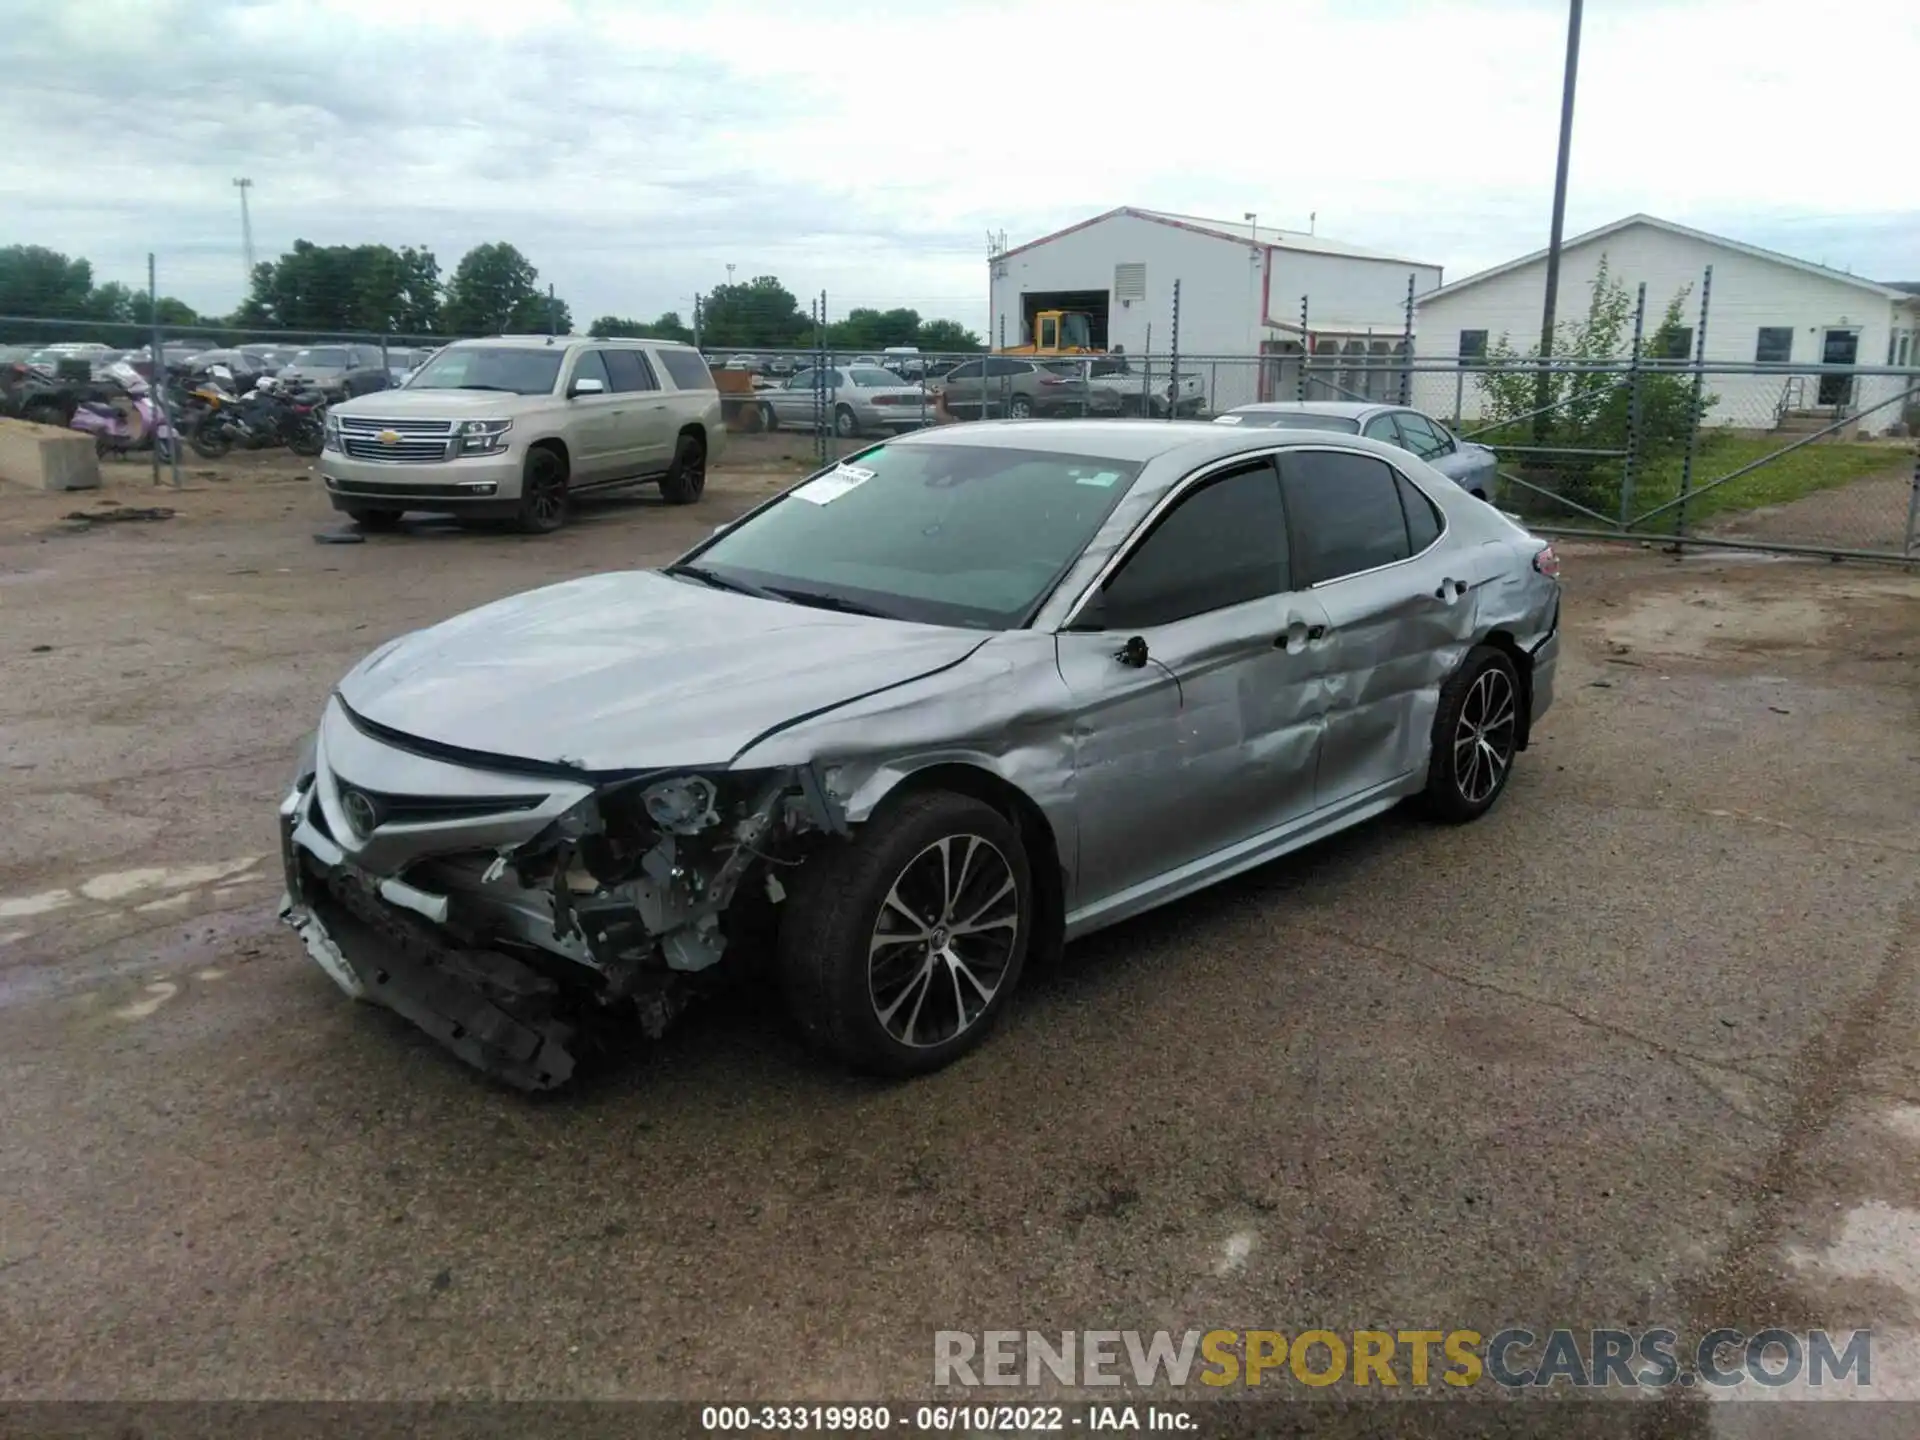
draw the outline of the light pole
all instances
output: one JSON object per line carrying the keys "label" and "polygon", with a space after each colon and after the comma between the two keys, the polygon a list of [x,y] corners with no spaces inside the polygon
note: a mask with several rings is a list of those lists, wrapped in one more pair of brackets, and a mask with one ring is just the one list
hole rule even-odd
{"label": "light pole", "polygon": [[736,264],[730,263],[725,266],[727,274],[727,282],[730,288],[733,283],[733,279],[736,268]]}
{"label": "light pole", "polygon": [[[1549,402],[1550,382],[1546,363],[1553,349],[1572,127],[1574,111],[1583,0],[1569,0],[1569,14],[1564,68],[1562,105],[1556,173],[1545,274],[1542,335],[1539,352],[1542,361],[1536,388],[1536,409],[1542,410]],[[1536,416],[1536,432],[1545,432],[1547,416]]]}
{"label": "light pole", "polygon": [[250,178],[234,178],[232,184],[239,191],[241,211],[243,251],[246,277],[246,289],[243,295],[250,294],[253,274],[256,262],[254,244],[251,228],[248,195],[253,183]]}

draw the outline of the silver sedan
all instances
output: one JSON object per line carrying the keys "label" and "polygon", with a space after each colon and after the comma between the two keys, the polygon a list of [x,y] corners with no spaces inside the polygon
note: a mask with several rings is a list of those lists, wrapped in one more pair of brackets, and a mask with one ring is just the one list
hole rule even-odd
{"label": "silver sedan", "polygon": [[1407,450],[1482,500],[1497,502],[1499,494],[1498,456],[1490,448],[1456,438],[1442,422],[1410,408],[1362,402],[1308,402],[1266,402],[1242,406],[1216,417],[1215,423],[1264,427],[1320,429],[1365,436]]}
{"label": "silver sedan", "polygon": [[1354,435],[1175,422],[1022,421],[939,428],[870,447],[775,496],[663,569],[589,575],[497,602],[380,646],[338,684],[280,808],[289,924],[343,991],[391,1007],[478,1068],[526,1090],[565,1083],[580,1057],[657,1032],[721,976],[775,977],[802,1032],[832,1057],[889,1075],[936,1070],[978,1043],[1010,1002],[1028,959],[1417,799],[1440,822],[1472,822],[1494,807],[1554,690],[1561,594],[1552,548],[1403,450]]}
{"label": "silver sedan", "polygon": [[934,403],[923,387],[880,367],[857,365],[800,371],[778,387],[758,393],[765,429],[791,428],[808,429],[819,425],[822,413],[835,432],[846,437],[875,432],[902,432],[922,427],[932,420]]}

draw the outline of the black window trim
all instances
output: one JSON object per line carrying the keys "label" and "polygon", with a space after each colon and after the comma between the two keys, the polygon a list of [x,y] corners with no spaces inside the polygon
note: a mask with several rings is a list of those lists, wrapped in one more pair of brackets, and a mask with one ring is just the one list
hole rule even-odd
{"label": "black window trim", "polygon": [[[1407,470],[1372,452],[1353,447],[1315,445],[1289,447],[1293,453],[1336,453],[1361,456],[1381,463],[1394,475],[1408,483],[1430,503],[1440,518],[1439,531],[1429,545],[1401,559],[1323,580],[1309,582],[1304,588],[1309,591],[1345,583],[1358,578],[1375,575],[1418,560],[1430,553],[1445,540],[1450,530],[1450,518],[1445,510]],[[1289,540],[1294,549],[1295,574],[1311,573],[1311,567],[1302,565],[1298,539],[1289,510]]]}
{"label": "black window trim", "polygon": [[[1243,469],[1257,462],[1266,462],[1274,471],[1275,484],[1279,486],[1278,457],[1285,449],[1296,447],[1275,446],[1270,448],[1240,452],[1211,461],[1174,484],[1133,527],[1123,542],[1086,583],[1053,629],[1057,635],[1071,632],[1107,580],[1120,569],[1159,524],[1162,518],[1189,494],[1231,471]],[[1289,580],[1292,580],[1292,526],[1288,523]],[[1041,604],[1052,598],[1051,590]],[[1293,589],[1281,593],[1298,593]]]}

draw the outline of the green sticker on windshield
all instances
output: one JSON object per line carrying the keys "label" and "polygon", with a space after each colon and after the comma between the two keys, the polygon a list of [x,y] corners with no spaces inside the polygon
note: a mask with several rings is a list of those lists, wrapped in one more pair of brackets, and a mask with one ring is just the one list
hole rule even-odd
{"label": "green sticker on windshield", "polygon": [[1109,488],[1121,478],[1118,472],[1102,472],[1076,477],[1076,484],[1101,488]]}

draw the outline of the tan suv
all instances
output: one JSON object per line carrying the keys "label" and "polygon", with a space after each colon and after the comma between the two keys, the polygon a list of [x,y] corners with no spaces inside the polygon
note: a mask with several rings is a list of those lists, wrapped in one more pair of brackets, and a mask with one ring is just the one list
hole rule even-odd
{"label": "tan suv", "polygon": [[705,361],[696,349],[667,342],[569,337],[506,336],[455,342],[435,354],[403,387],[349,400],[330,410],[319,471],[333,506],[367,529],[392,528],[407,510],[512,518],[527,531],[546,533],[565,524],[574,495],[656,481],[669,503],[692,504],[703,492],[707,467],[719,459],[725,440],[719,396]]}

